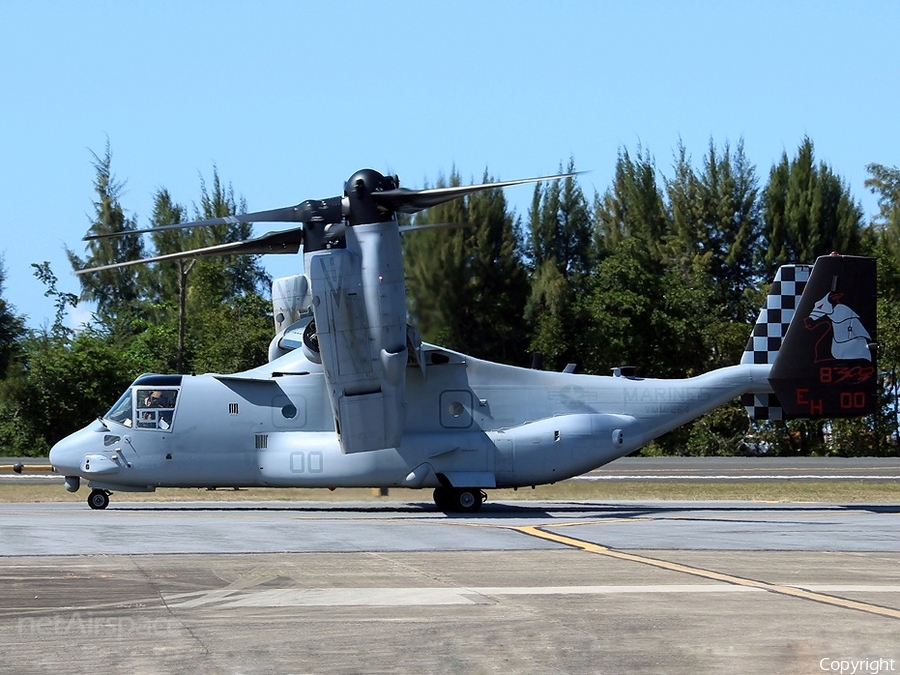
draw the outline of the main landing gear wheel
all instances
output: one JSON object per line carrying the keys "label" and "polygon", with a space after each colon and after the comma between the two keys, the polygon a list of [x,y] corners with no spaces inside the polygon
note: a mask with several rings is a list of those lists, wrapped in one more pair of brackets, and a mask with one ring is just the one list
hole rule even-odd
{"label": "main landing gear wheel", "polygon": [[478,511],[486,498],[486,494],[482,490],[475,488],[451,488],[439,487],[434,489],[433,498],[436,505],[440,510],[447,512],[452,512],[473,513]]}
{"label": "main landing gear wheel", "polygon": [[94,489],[88,497],[87,502],[92,509],[99,510],[105,509],[109,504],[109,492],[104,490]]}
{"label": "main landing gear wheel", "polygon": [[438,487],[433,490],[433,500],[438,509],[442,511],[451,511],[450,498],[450,494],[451,490],[448,488]]}

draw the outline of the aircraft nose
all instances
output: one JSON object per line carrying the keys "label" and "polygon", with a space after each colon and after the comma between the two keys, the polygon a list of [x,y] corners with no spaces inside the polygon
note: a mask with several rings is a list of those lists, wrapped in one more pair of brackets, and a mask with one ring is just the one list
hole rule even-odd
{"label": "aircraft nose", "polygon": [[80,456],[71,440],[73,436],[69,436],[56,443],[51,449],[49,455],[49,461],[56,471],[64,476],[75,475],[80,464]]}
{"label": "aircraft nose", "polygon": [[96,433],[89,426],[62,439],[51,448],[49,458],[51,464],[59,474],[66,476],[78,476],[81,472],[81,464],[84,456],[90,449],[89,441],[96,443]]}

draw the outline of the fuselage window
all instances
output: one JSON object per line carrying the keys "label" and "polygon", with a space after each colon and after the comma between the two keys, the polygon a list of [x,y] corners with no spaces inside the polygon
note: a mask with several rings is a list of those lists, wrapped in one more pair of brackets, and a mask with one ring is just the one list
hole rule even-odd
{"label": "fuselage window", "polygon": [[137,428],[171,430],[178,393],[178,389],[137,389],[136,394],[137,409],[136,424]]}

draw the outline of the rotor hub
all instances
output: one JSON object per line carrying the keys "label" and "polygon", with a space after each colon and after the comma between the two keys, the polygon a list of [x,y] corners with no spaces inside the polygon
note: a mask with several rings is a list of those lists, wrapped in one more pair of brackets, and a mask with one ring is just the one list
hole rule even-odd
{"label": "rotor hub", "polygon": [[350,225],[377,222],[384,222],[390,220],[394,217],[394,210],[384,204],[379,204],[372,195],[377,193],[394,190],[399,187],[399,179],[395,176],[386,176],[373,169],[363,169],[353,174],[348,180],[345,185],[344,195],[349,203],[349,212],[347,216]]}

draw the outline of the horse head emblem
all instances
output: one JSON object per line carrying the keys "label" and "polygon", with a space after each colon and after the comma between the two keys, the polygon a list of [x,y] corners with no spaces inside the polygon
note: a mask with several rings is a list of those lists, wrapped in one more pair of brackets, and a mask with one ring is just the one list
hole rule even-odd
{"label": "horse head emblem", "polygon": [[[814,329],[819,326],[822,319],[827,319],[831,328],[831,358],[838,360],[864,359],[871,362],[872,356],[869,346],[870,335],[863,325],[858,314],[847,305],[840,302],[843,293],[829,292],[819,301],[815,303],[813,308],[805,322],[807,328]],[[817,357],[819,353],[820,339],[817,343]]]}

